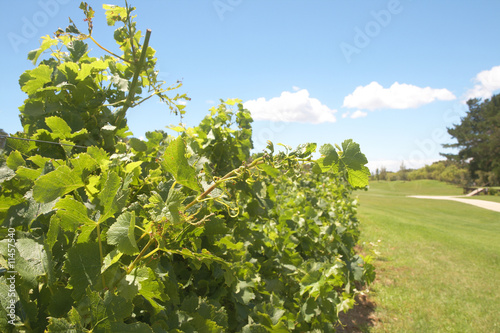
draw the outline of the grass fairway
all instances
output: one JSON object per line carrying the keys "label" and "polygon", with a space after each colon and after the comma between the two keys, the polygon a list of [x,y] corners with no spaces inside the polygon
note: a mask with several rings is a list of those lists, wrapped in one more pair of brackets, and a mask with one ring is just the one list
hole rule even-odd
{"label": "grass fairway", "polygon": [[373,332],[500,332],[500,213],[452,201],[407,198],[406,195],[462,195],[461,189],[440,182],[424,180],[409,182],[371,182],[369,191],[359,193],[362,240],[367,243],[381,241],[376,249],[381,255],[374,261],[377,271],[377,280],[372,286],[372,298],[377,305],[375,315],[380,321],[368,331]]}

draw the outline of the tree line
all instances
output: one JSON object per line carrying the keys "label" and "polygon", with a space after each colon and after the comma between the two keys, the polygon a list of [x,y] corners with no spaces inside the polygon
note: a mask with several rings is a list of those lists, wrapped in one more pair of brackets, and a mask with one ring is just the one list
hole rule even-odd
{"label": "tree line", "polygon": [[500,182],[500,93],[482,101],[478,99],[470,99],[467,103],[469,109],[459,124],[447,129],[449,133],[457,142],[449,144],[444,144],[443,148],[453,148],[457,153],[441,153],[446,160],[438,161],[418,169],[407,169],[403,162],[397,172],[387,171],[386,167],[377,168],[372,175],[371,180],[404,181],[409,181],[421,179],[429,179],[447,182],[464,187],[499,186]]}

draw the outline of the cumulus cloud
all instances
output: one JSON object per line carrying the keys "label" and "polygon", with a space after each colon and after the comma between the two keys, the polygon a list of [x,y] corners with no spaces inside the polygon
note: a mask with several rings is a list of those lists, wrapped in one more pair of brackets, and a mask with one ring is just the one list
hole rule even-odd
{"label": "cumulus cloud", "polygon": [[475,84],[473,88],[467,91],[465,95],[463,100],[464,102],[472,98],[486,99],[491,97],[495,91],[500,89],[500,66],[496,66],[488,70],[481,71],[474,79]]}
{"label": "cumulus cloud", "polygon": [[297,86],[293,86],[292,89],[295,91],[299,91],[300,89],[301,88]]}
{"label": "cumulus cloud", "polygon": [[358,110],[354,112],[350,117],[350,118],[354,119],[359,118],[366,117],[368,113],[366,112],[360,111],[362,110]]}
{"label": "cumulus cloud", "polygon": [[358,110],[352,113],[349,111],[346,112],[342,114],[342,118],[346,118],[349,117],[352,119],[360,118],[365,117],[366,117],[368,113],[366,112],[360,111],[362,110]]}
{"label": "cumulus cloud", "polygon": [[267,100],[264,98],[259,98],[255,100],[250,100],[244,103],[244,107],[252,113],[252,117],[256,120],[265,120],[289,122],[310,123],[316,124],[336,121],[334,114],[336,111],[321,103],[318,99],[310,97],[309,93],[305,88],[296,92],[290,92],[286,91],[282,92],[280,96]]}
{"label": "cumulus cloud", "polygon": [[428,87],[423,88],[407,84],[400,84],[396,81],[390,88],[385,88],[375,81],[365,86],[358,86],[353,93],[344,98],[343,107],[373,110],[378,109],[401,109],[416,108],[432,102],[436,100],[452,100],[457,98],[448,89],[435,89]]}

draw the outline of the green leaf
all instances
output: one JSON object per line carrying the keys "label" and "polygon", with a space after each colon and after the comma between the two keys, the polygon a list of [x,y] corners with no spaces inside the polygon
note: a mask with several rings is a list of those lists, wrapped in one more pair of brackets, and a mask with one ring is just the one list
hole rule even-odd
{"label": "green leaf", "polygon": [[28,55],[28,59],[29,61],[30,59],[35,66],[38,59],[41,54],[52,46],[53,46],[57,45],[59,41],[57,39],[53,39],[48,35],[42,37],[42,42],[40,48],[37,49],[29,52]]}
{"label": "green leaf", "polygon": [[301,144],[297,147],[295,151],[290,154],[294,155],[297,155],[298,158],[304,158],[309,156],[316,150],[317,144],[315,143],[307,143],[305,144]]}
{"label": "green leaf", "polygon": [[136,138],[132,138],[129,140],[129,144],[134,150],[139,151],[147,151],[147,147],[148,149],[146,142],[143,141]]}
{"label": "green leaf", "polygon": [[270,165],[266,164],[261,164],[257,167],[260,169],[261,169],[267,174],[272,177],[277,177],[280,175],[280,171]]}
{"label": "green leaf", "polygon": [[355,188],[363,188],[369,185],[370,170],[365,166],[364,166],[360,168],[362,169],[356,170],[352,169],[348,169],[348,180],[351,185]]}
{"label": "green leaf", "polygon": [[57,139],[58,138],[65,138],[70,136],[72,131],[71,129],[66,122],[62,118],[55,116],[51,116],[53,117],[49,117],[45,118],[45,122]]}
{"label": "green leaf", "polygon": [[310,322],[311,322],[314,317],[319,315],[321,314],[321,310],[320,310],[318,305],[320,305],[313,299],[315,298],[308,298],[306,302],[302,305],[301,309],[301,313],[303,316],[305,321],[309,323]]}
{"label": "green leaf", "polygon": [[106,307],[104,301],[101,297],[98,291],[94,291],[88,286],[85,291],[85,295],[79,303],[78,302],[77,308],[81,316],[90,322],[97,332],[104,331],[109,328],[110,323],[106,311]]}
{"label": "green leaf", "polygon": [[118,217],[116,222],[110,227],[107,233],[107,240],[109,244],[113,245],[117,245],[118,250],[126,254],[131,255],[138,253],[139,249],[136,243],[134,234],[135,228],[135,213],[125,212]]}
{"label": "green leaf", "polygon": [[123,21],[127,16],[127,12],[126,8],[117,6],[115,5],[111,5],[103,4],[103,9],[105,9],[105,13],[107,21],[108,26],[114,26],[117,21]]}
{"label": "green leaf", "polygon": [[342,144],[343,151],[341,159],[344,164],[350,169],[361,170],[362,166],[369,162],[368,161],[365,156],[365,155],[361,153],[359,144],[356,143],[351,139],[345,140]]}
{"label": "green leaf", "polygon": [[241,331],[243,333],[270,333],[270,331],[264,326],[260,324],[259,324],[251,323],[253,324],[248,324],[243,327]]}
{"label": "green leaf", "polygon": [[147,267],[139,267],[134,270],[130,275],[134,284],[138,287],[139,293],[150,302],[153,307],[160,311],[165,308],[154,299],[165,301],[167,301],[171,298],[164,292],[164,286],[151,268]]}
{"label": "green leaf", "polygon": [[72,191],[84,186],[82,179],[75,172],[65,165],[62,165],[53,171],[40,177],[35,183],[33,190],[33,196],[36,201],[43,203],[50,202]]}
{"label": "green leaf", "polygon": [[169,191],[168,196],[165,202],[165,206],[168,210],[169,214],[167,214],[167,218],[169,218],[173,224],[177,224],[181,222],[179,211],[180,209],[180,205],[183,199],[183,196],[181,192],[173,189]]}
{"label": "green leaf", "polygon": [[143,161],[135,161],[137,162],[132,162],[127,164],[125,167],[125,172],[128,174],[132,172],[133,171],[143,163]]}
{"label": "green leaf", "polygon": [[71,295],[72,290],[61,287],[57,287],[51,298],[50,304],[48,308],[50,315],[57,317],[61,317],[66,315],[70,310],[72,306],[73,302]]}
{"label": "green leaf", "polygon": [[20,167],[22,166],[26,166],[25,160],[23,159],[22,155],[19,151],[15,150],[9,154],[9,156],[6,161],[7,166],[11,169],[15,171]]}
{"label": "green leaf", "polygon": [[231,105],[232,106],[238,103],[241,103],[242,101],[241,99],[235,98],[233,99],[227,99],[225,103],[228,105]]}
{"label": "green leaf", "polygon": [[69,160],[69,161],[73,168],[74,172],[78,174],[82,174],[85,172],[90,173],[97,169],[99,165],[96,160],[92,158],[89,154],[85,153],[82,153],[77,155],[70,159]]}
{"label": "green leaf", "polygon": [[31,239],[25,238],[21,238],[16,241],[15,245],[17,250],[15,254],[15,268],[21,277],[33,287],[37,286],[37,277],[46,273],[44,264],[47,260],[47,254],[42,245]]}
{"label": "green leaf", "polygon": [[28,81],[25,81],[21,88],[24,92],[30,95],[34,94],[37,90],[42,88],[47,83],[51,82],[51,75],[53,70],[47,65],[40,65],[32,70],[26,72],[30,75]]}
{"label": "green leaf", "polygon": [[99,197],[100,203],[103,207],[103,211],[99,221],[104,221],[108,218],[112,216],[116,213],[117,209],[117,205],[114,205],[116,196],[123,180],[120,177],[117,173],[113,171],[109,171],[106,176],[101,176],[101,181],[105,180],[104,181],[104,185],[98,197]]}
{"label": "green leaf", "polygon": [[90,224],[95,226],[96,222],[90,219],[87,214],[87,208],[80,202],[76,200],[70,196],[66,196],[61,199],[53,206],[57,210],[56,215],[60,220],[60,225],[63,230],[76,232],[76,228],[81,225]]}
{"label": "green leaf", "polygon": [[16,174],[21,178],[30,179],[28,180],[34,181],[40,176],[43,170],[44,169],[36,169],[38,170],[28,168],[21,166],[16,170]]}
{"label": "green leaf", "polygon": [[326,166],[330,165],[334,163],[338,163],[339,159],[338,154],[334,147],[330,144],[324,144],[320,149],[320,153],[325,156],[324,157],[323,164]]}
{"label": "green leaf", "polygon": [[111,330],[112,332],[133,333],[154,333],[154,332],[150,326],[142,322],[138,322],[130,324],[122,323],[112,323],[111,326]]}
{"label": "green leaf", "polygon": [[88,46],[85,42],[78,40],[73,40],[72,42],[68,43],[67,48],[70,52],[71,57],[74,62],[78,62],[83,55],[88,51]]}
{"label": "green leaf", "polygon": [[45,113],[44,104],[42,101],[32,100],[28,100],[23,107],[20,108],[21,112],[23,115],[37,117],[42,115]]}
{"label": "green leaf", "polygon": [[47,332],[58,332],[63,333],[72,332],[76,332],[74,325],[69,322],[65,319],[64,318],[60,318],[48,317],[49,323],[47,327]]}
{"label": "green leaf", "polygon": [[255,287],[255,283],[253,282],[242,281],[238,281],[235,294],[238,301],[242,303],[247,305],[256,297],[254,292],[253,289]]}
{"label": "green leaf", "polygon": [[106,292],[104,299],[104,303],[108,317],[111,322],[118,322],[123,320],[131,315],[133,310],[133,306],[132,302],[120,296],[114,295],[110,292]]}
{"label": "green leaf", "polygon": [[98,243],[80,243],[72,246],[67,253],[67,259],[64,264],[64,271],[70,275],[69,283],[73,288],[72,296],[76,299],[80,299],[85,294],[87,286],[94,286],[100,276],[101,267]]}
{"label": "green leaf", "polygon": [[338,165],[336,164],[326,164],[325,161],[326,158],[322,157],[314,162],[312,170],[313,173],[320,174],[327,171],[332,170],[333,172],[337,172],[338,170]]}
{"label": "green leaf", "polygon": [[186,157],[185,156],[185,145],[183,139],[179,136],[176,140],[172,141],[166,149],[163,156],[162,167],[168,172],[172,174],[177,182],[195,191],[200,191],[201,189],[197,181],[195,169],[189,165]]}
{"label": "green leaf", "polygon": [[71,84],[76,84],[78,74],[80,69],[78,65],[79,64],[77,64],[73,62],[65,62],[58,66],[58,70],[67,78],[68,82],[73,83]]}

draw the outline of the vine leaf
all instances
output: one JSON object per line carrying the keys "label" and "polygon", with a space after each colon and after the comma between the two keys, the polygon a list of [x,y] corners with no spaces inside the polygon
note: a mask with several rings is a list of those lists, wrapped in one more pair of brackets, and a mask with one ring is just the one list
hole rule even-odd
{"label": "vine leaf", "polygon": [[135,226],[135,213],[125,212],[118,217],[116,222],[108,229],[107,235],[108,243],[112,245],[117,245],[118,250],[126,254],[131,255],[138,253],[139,251],[135,238],[134,234]]}
{"label": "vine leaf", "polygon": [[33,196],[35,200],[41,203],[45,203],[50,202],[72,191],[84,186],[82,179],[71,169],[67,165],[62,165],[55,170],[42,176],[36,180],[33,190]]}
{"label": "vine leaf", "polygon": [[112,323],[111,326],[111,331],[116,332],[129,333],[127,332],[134,333],[153,333],[153,331],[151,327],[146,324],[142,322],[137,322],[135,323],[130,324],[122,323]]}
{"label": "vine leaf", "polygon": [[334,163],[338,163],[339,159],[338,154],[334,147],[330,144],[324,144],[320,149],[320,153],[324,156],[323,165],[328,166]]}
{"label": "vine leaf", "polygon": [[87,208],[81,203],[74,199],[70,196],[66,196],[57,202],[53,208],[57,210],[56,215],[60,220],[59,226],[64,230],[71,231],[75,231],[79,225],[94,225],[95,227],[95,222],[88,217],[87,212]]}
{"label": "vine leaf", "polygon": [[363,153],[361,153],[359,144],[356,143],[351,139],[343,141],[342,146],[343,152],[340,160],[342,165],[344,166],[348,173],[348,180],[351,185],[355,188],[361,188],[367,186],[370,173],[369,169],[365,165],[368,161]]}
{"label": "vine leaf", "polygon": [[104,299],[104,303],[108,317],[112,322],[121,321],[130,316],[133,310],[133,306],[132,302],[120,296],[114,295],[110,292],[106,292]]}
{"label": "vine leaf", "polygon": [[348,170],[348,180],[351,185],[355,188],[362,188],[368,185],[370,175],[370,171],[369,170],[366,166],[362,166],[359,170],[349,169]]}
{"label": "vine leaf", "polygon": [[70,137],[71,135],[72,130],[71,129],[66,122],[62,118],[55,116],[51,116],[53,117],[46,117],[45,121],[47,125],[52,131],[56,138],[63,138]]}
{"label": "vine leaf", "polygon": [[33,65],[36,65],[36,63],[38,59],[41,54],[52,46],[53,46],[57,45],[59,41],[56,39],[52,39],[50,36],[46,35],[48,36],[43,36],[40,48],[33,50],[28,53],[28,60],[32,61]]}
{"label": "vine leaf", "polygon": [[[31,239],[26,238],[18,239],[15,245],[16,249],[15,258],[15,269],[23,279],[27,283],[34,289],[37,285],[37,277],[46,273],[47,254],[42,245]],[[1,249],[3,253],[7,253],[7,244],[4,242],[5,250]]]}
{"label": "vine leaf", "polygon": [[157,277],[155,273],[151,268],[147,267],[138,267],[130,274],[134,279],[133,283],[138,287],[139,294],[140,294],[150,302],[152,306],[159,310],[164,310],[164,307],[154,299],[158,299],[162,301],[167,301],[171,298],[164,292],[164,288],[163,284],[159,282]]}
{"label": "vine leaf", "polygon": [[64,265],[64,269],[70,276],[69,282],[73,289],[72,295],[74,299],[80,299],[85,294],[87,286],[93,286],[100,277],[101,267],[99,249],[97,243],[79,243],[68,249],[67,258]]}
{"label": "vine leaf", "polygon": [[49,323],[47,330],[49,332],[70,332],[74,330],[74,326],[64,318],[60,318],[48,317]]}
{"label": "vine leaf", "polygon": [[12,151],[6,161],[7,166],[11,169],[15,171],[20,167],[22,166],[26,166],[26,163],[23,158],[20,152],[16,150]]}
{"label": "vine leaf", "polygon": [[26,93],[30,95],[34,94],[37,90],[43,87],[46,83],[51,82],[51,77],[53,70],[49,66],[45,65],[39,65],[38,67],[30,71],[26,71],[20,78],[24,79],[28,78],[27,81],[23,82],[21,89]]}
{"label": "vine leaf", "polygon": [[345,140],[342,144],[343,151],[342,158],[342,162],[351,169],[358,170],[362,168],[368,161],[365,156],[365,155],[361,153],[359,144],[356,143],[351,139]]}
{"label": "vine leaf", "polygon": [[171,173],[178,183],[196,191],[200,191],[201,189],[197,181],[195,169],[189,165],[188,161],[185,155],[185,145],[183,139],[179,136],[176,140],[172,141],[166,149],[163,157],[162,166],[167,172]]}
{"label": "vine leaf", "polygon": [[104,179],[104,185],[99,195],[100,202],[103,207],[103,214],[100,219],[100,221],[104,221],[108,218],[112,216],[117,211],[117,207],[115,199],[122,182],[122,180],[118,174],[114,171],[110,171]]}

